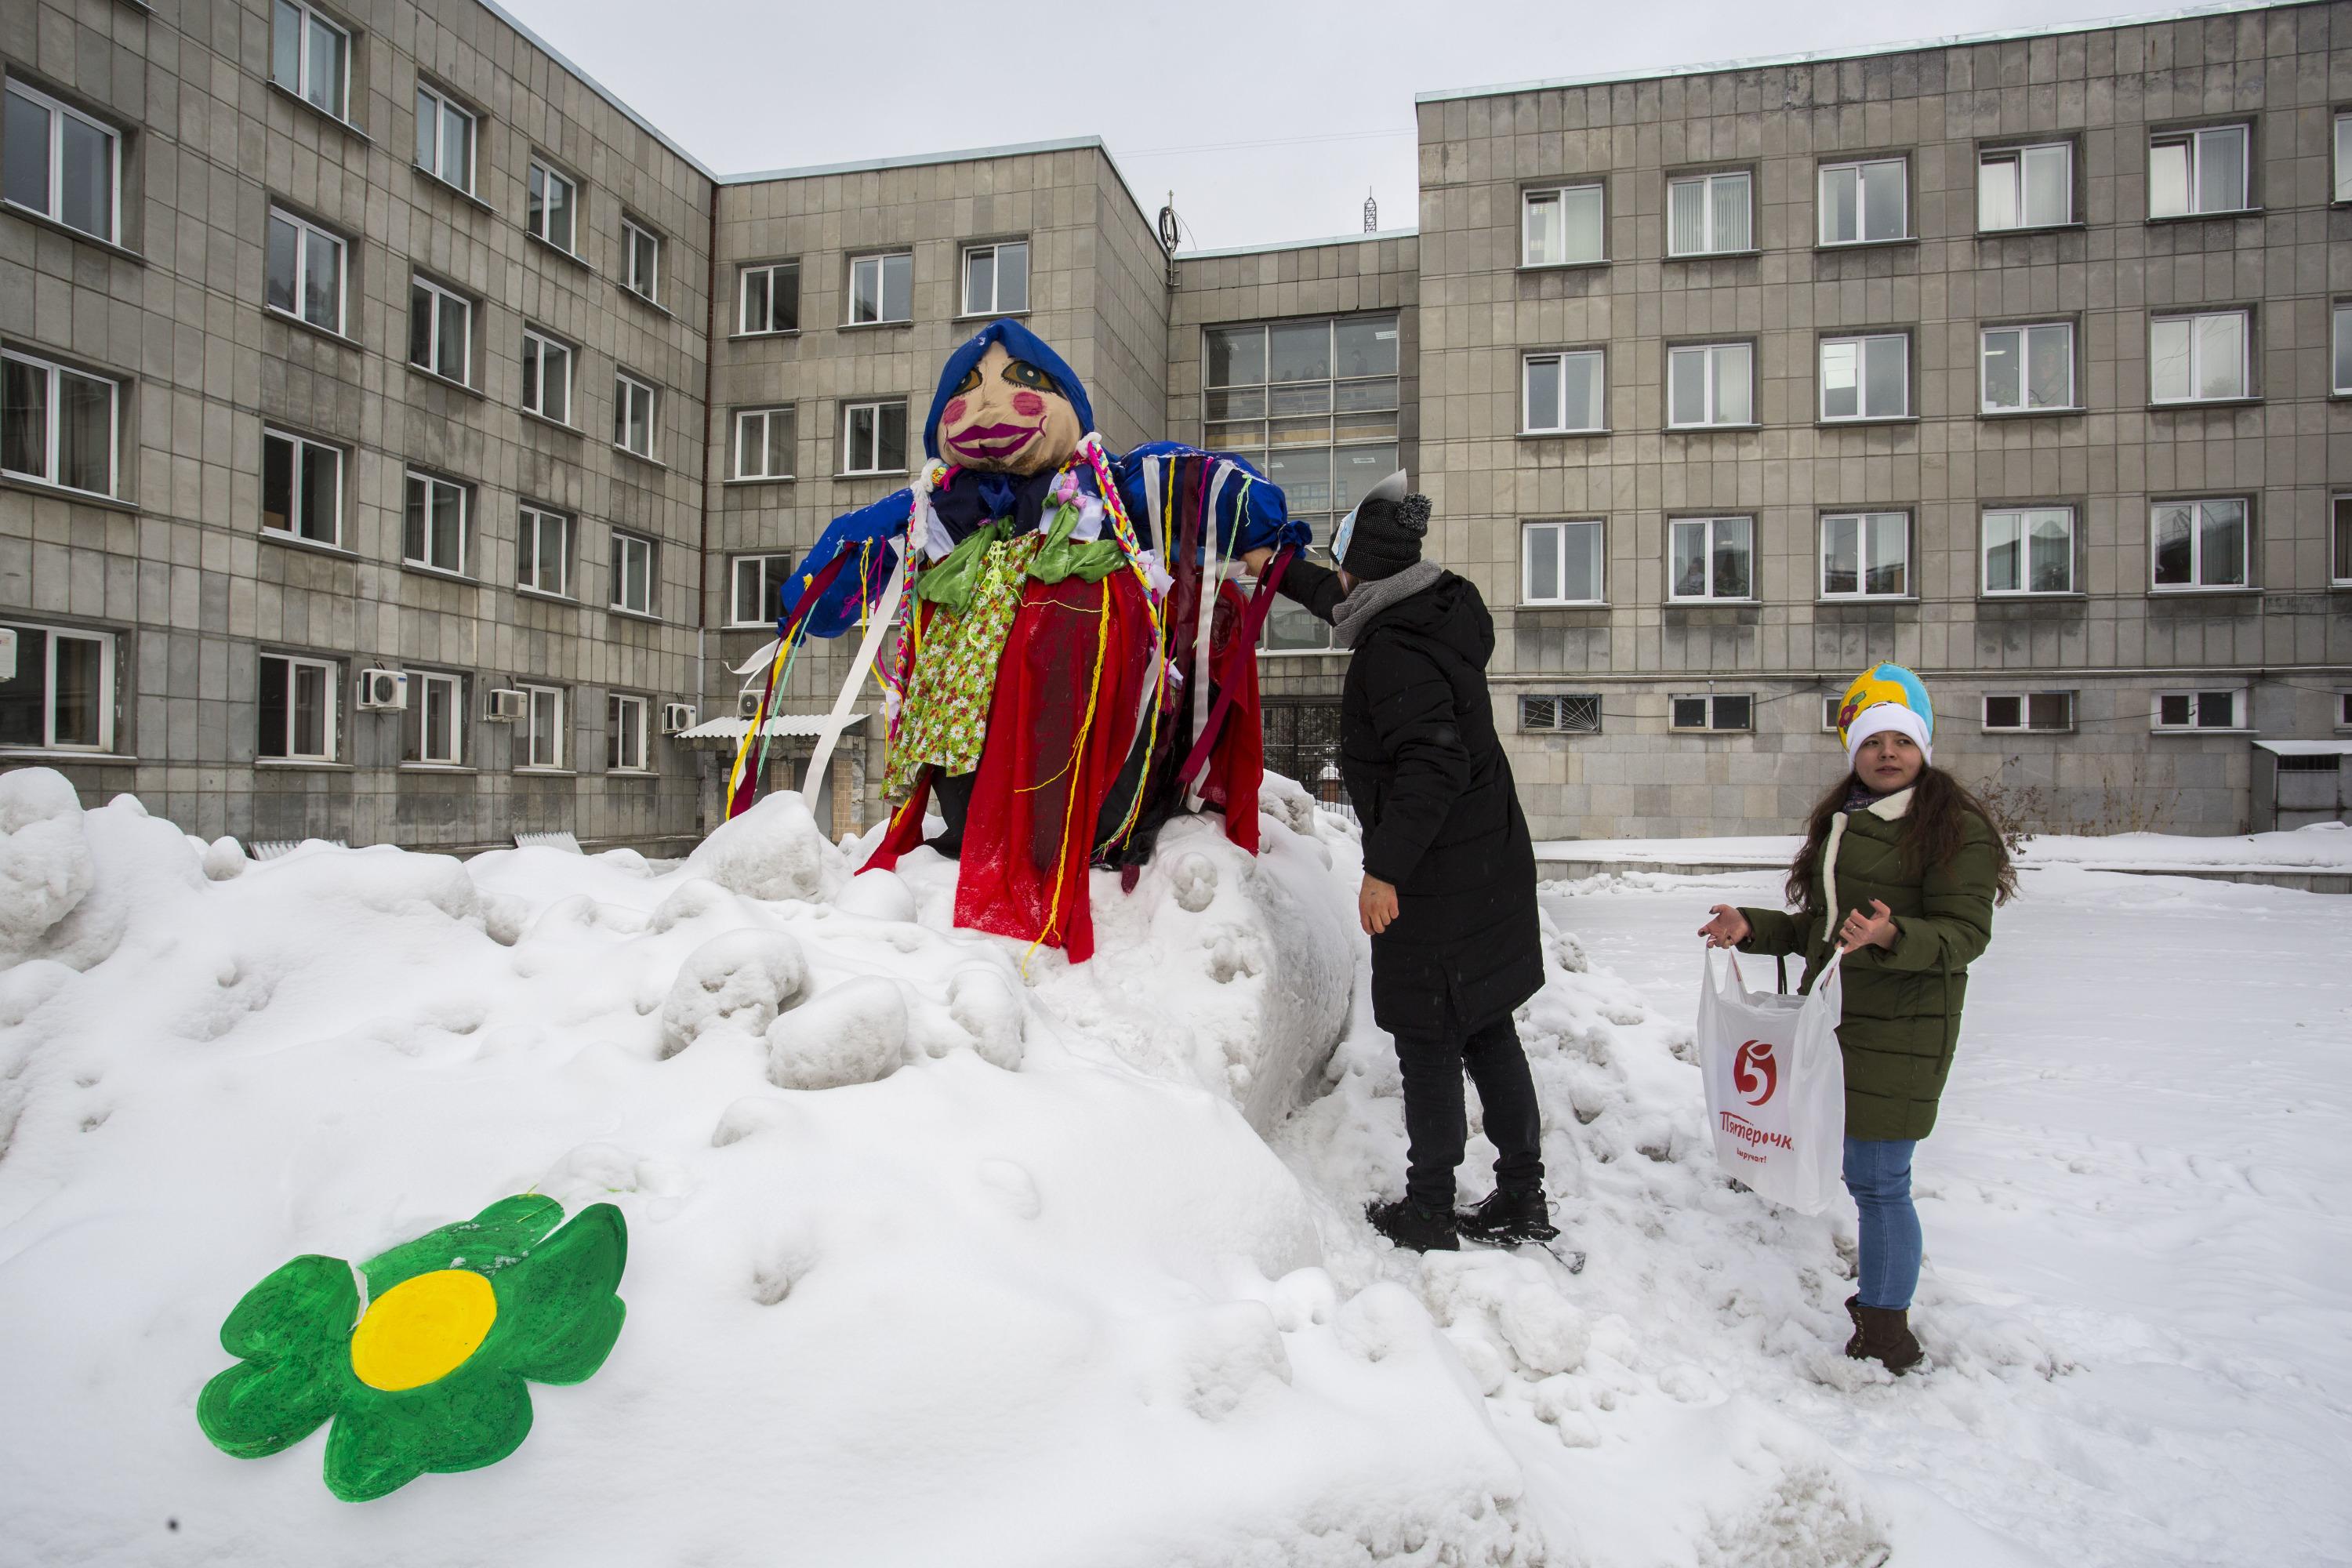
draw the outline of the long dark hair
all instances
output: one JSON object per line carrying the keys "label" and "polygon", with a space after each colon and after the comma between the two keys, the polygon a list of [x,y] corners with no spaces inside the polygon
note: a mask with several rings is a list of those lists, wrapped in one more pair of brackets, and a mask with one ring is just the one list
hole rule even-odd
{"label": "long dark hair", "polygon": [[[1964,845],[1967,816],[1973,814],[1992,829],[1992,850],[1996,859],[1996,903],[2005,903],[2018,892],[2015,869],[1991,813],[1950,773],[1927,763],[1911,787],[1914,791],[1899,843],[1906,873],[1916,877],[1948,862]],[[1785,888],[1786,901],[1791,908],[1805,909],[1811,905],[1815,878],[1833,819],[1843,813],[1859,781],[1852,770],[1815,805],[1808,820],[1804,842],[1791,866]]]}

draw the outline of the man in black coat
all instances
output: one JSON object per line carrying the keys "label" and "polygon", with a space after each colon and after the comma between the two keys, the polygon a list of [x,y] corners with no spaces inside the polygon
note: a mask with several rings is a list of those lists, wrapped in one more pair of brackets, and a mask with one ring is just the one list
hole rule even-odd
{"label": "man in black coat", "polygon": [[[1294,559],[1278,590],[1334,626],[1339,644],[1353,650],[1342,691],[1341,775],[1363,826],[1364,868],[1359,915],[1371,939],[1374,1020],[1395,1037],[1404,1086],[1409,1155],[1406,1197],[1369,1210],[1372,1223],[1400,1247],[1455,1249],[1459,1234],[1501,1242],[1553,1237],[1543,1192],[1539,1112],[1512,1014],[1543,983],[1532,841],[1495,727],[1485,670],[1494,647],[1493,622],[1475,585],[1421,557],[1431,505],[1397,473],[1376,488],[1343,522],[1333,545],[1338,572]],[[1497,1148],[1496,1191],[1473,1211],[1454,1213],[1454,1174],[1467,1142],[1462,1075],[1465,1066],[1479,1092],[1486,1134]],[[1269,551],[1251,554],[1250,569],[1262,572]]]}

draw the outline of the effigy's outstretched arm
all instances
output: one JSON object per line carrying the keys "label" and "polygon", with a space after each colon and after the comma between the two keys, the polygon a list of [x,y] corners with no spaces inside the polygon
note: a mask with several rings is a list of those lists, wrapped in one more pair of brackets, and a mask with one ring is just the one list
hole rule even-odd
{"label": "effigy's outstretched arm", "polygon": [[907,533],[915,491],[907,488],[835,519],[801,561],[780,595],[779,633],[784,632],[807,600],[803,629],[805,635],[832,638],[857,625],[881,597],[896,563],[888,542]]}
{"label": "effigy's outstretched arm", "polygon": [[1113,467],[1122,500],[1141,532],[1146,521],[1163,550],[1174,549],[1163,520],[1197,501],[1181,492],[1188,486],[1213,507],[1215,524],[1213,547],[1204,535],[1202,548],[1227,561],[1255,548],[1304,547],[1311,542],[1308,526],[1289,518],[1282,489],[1245,459],[1175,442],[1141,444],[1120,458]]}

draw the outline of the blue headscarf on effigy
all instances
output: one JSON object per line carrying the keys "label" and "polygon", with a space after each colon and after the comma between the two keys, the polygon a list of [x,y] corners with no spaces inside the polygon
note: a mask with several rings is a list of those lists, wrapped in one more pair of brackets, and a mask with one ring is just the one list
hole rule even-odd
{"label": "blue headscarf on effigy", "polygon": [[[871,504],[836,518],[802,561],[781,594],[780,632],[817,574],[842,553],[856,558],[828,586],[805,617],[808,634],[831,638],[851,628],[881,595],[895,562],[884,542],[905,534],[914,493],[904,488]],[[941,371],[922,432],[925,452],[936,460],[939,421],[957,385],[993,343],[1045,373],[1072,405],[1083,433],[1096,431],[1092,405],[1078,376],[1057,353],[1017,321],[992,321],[950,355]],[[1254,548],[1308,543],[1307,525],[1288,520],[1284,493],[1252,465],[1228,458],[1247,483],[1225,485],[1217,494],[1216,530],[1220,552],[1228,557]],[[1154,544],[1150,520],[1160,514],[1159,479],[1179,459],[1218,457],[1178,443],[1157,442],[1107,459],[1143,549]],[[961,499],[991,516],[1009,517],[1026,512],[1022,492],[1042,489],[1042,479],[1024,480],[1020,476],[959,474],[956,488],[975,492]],[[935,508],[945,517],[948,491],[935,496]],[[1094,481],[1082,468],[1079,481],[1091,493]]]}

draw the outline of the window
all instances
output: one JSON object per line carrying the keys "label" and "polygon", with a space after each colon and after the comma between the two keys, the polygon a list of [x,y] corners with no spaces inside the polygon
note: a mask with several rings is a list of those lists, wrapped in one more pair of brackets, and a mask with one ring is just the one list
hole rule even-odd
{"label": "window", "polygon": [[2337,202],[2352,202],[2352,113],[2338,114],[2334,121],[2334,200]]}
{"label": "window", "polygon": [[428,372],[462,384],[469,381],[472,304],[469,300],[418,275],[412,279],[409,363]]}
{"label": "window", "polygon": [[740,331],[745,335],[798,331],[800,267],[797,261],[743,268],[740,279]]}
{"label": "window", "polygon": [[1754,422],[1751,381],[1753,346],[1745,342],[1675,348],[1669,350],[1669,426],[1748,426]]}
{"label": "window", "polygon": [[2352,586],[2352,494],[2340,494],[2334,497],[2332,502],[2332,554],[2331,583],[2336,586]]}
{"label": "window", "polygon": [[624,372],[616,372],[614,444],[632,454],[650,458],[654,456],[655,387]]}
{"label": "window", "polygon": [[1599,604],[1603,602],[1603,523],[1600,521],[1534,521],[1522,526],[1523,604]]}
{"label": "window", "polygon": [[0,355],[0,470],[13,477],[32,479],[92,494],[110,496],[117,494],[120,386],[117,381],[12,351]]}
{"label": "window", "polygon": [[12,79],[5,83],[5,166],[0,168],[0,199],[110,243],[118,237],[120,211],[121,137],[111,127]]}
{"label": "window", "polygon": [[1572,694],[1554,696],[1522,696],[1519,700],[1520,729],[1527,732],[1597,733],[1601,731],[1601,697],[1597,694]]}
{"label": "window", "polygon": [[2249,395],[2249,313],[2242,310],[2210,313],[2155,318],[2150,322],[2150,399],[2157,404],[2238,398]]}
{"label": "window", "polygon": [[563,713],[564,692],[557,688],[524,685],[525,711],[516,748],[518,766],[526,768],[562,769],[564,757]]}
{"label": "window", "polygon": [[1840,730],[1843,711],[1843,699],[1841,693],[1824,694],[1822,728],[1824,732],[1834,733]]}
{"label": "window", "polygon": [[2148,213],[2151,219],[2239,211],[2247,208],[2248,126],[2233,125],[2152,137],[2150,144]]}
{"label": "window", "polygon": [[1669,524],[1671,540],[1670,597],[1675,600],[1752,600],[1753,519],[1746,517],[1674,519]]}
{"label": "window", "polygon": [[648,765],[646,752],[646,725],[648,703],[645,697],[614,693],[608,696],[608,723],[606,765],[608,771],[646,771]]}
{"label": "window", "polygon": [[2248,506],[2242,499],[2158,502],[2153,507],[2151,531],[2154,556],[2153,583],[2157,588],[2193,589],[2248,586]]}
{"label": "window", "polygon": [[653,615],[655,542],[644,537],[615,531],[612,534],[613,551],[611,563],[612,608],[639,615]]}
{"label": "window", "polygon": [[2331,389],[2336,395],[2352,395],[2352,303],[2339,302],[2334,306],[2332,316],[2332,364]]}
{"label": "window", "polygon": [[1912,591],[1908,573],[1908,515],[1900,511],[1823,515],[1821,525],[1821,595],[1826,598],[1905,597]]}
{"label": "window", "polygon": [[415,763],[456,766],[463,764],[464,700],[465,683],[463,677],[447,673],[412,672],[410,676],[410,705],[404,716],[404,760]]}
{"label": "window", "polygon": [[2337,693],[2336,729],[2352,729],[2352,689]]}
{"label": "window", "polygon": [[2061,226],[2072,222],[2071,143],[2055,143],[1984,151],[1979,157],[1979,222],[1980,230],[1990,231]]}
{"label": "window", "polygon": [[1895,240],[1908,237],[1907,217],[1906,160],[1896,158],[1822,166],[1819,173],[1820,243],[1823,246]]}
{"label": "window", "polygon": [[258,660],[258,732],[257,754],[264,758],[320,762],[332,762],[336,755],[337,709],[340,682],[337,665],[328,660],[264,653]]}
{"label": "window", "polygon": [[969,315],[1024,313],[1028,308],[1029,245],[1024,240],[967,248],[963,258],[963,313]]}
{"label": "window", "polygon": [[1906,417],[1907,414],[1907,334],[1897,333],[1822,340],[1820,345],[1821,387],[1821,418],[1824,421]]}
{"label": "window", "polygon": [[2243,710],[2245,691],[2242,689],[2158,692],[2154,698],[2151,727],[2159,731],[2184,730],[2235,730],[2246,728]]}
{"label": "window", "polygon": [[1985,329],[1981,334],[1981,407],[1988,414],[2072,409],[2074,405],[2074,327],[2070,321]]}
{"label": "window", "polygon": [[1675,257],[1746,251],[1754,247],[1750,215],[1750,176],[1745,171],[1673,180],[1668,183],[1668,254]]}
{"label": "window", "polygon": [[418,168],[469,194],[475,187],[476,117],[436,90],[419,82],[416,91],[415,118],[415,159]]}
{"label": "window", "polygon": [[658,300],[660,239],[651,230],[631,219],[624,218],[622,227],[624,267],[621,281],[624,288],[649,300]]}
{"label": "window", "polygon": [[264,531],[339,547],[343,454],[340,448],[267,426],[263,432],[262,525]]}
{"label": "window", "polygon": [[1985,695],[1982,699],[1981,727],[1984,731],[2067,731],[2074,730],[2074,692],[2061,691],[2008,695]]}
{"label": "window", "polygon": [[[1284,490],[1289,514],[1328,545],[1338,519],[1398,467],[1400,320],[1393,314],[1286,321],[1270,324],[1216,328],[1204,331],[1204,446],[1249,460]],[[1326,651],[1331,647],[1328,625],[1284,600],[1269,617],[1268,650]]]}
{"label": "window", "polygon": [[8,622],[4,627],[16,635],[15,673],[0,680],[0,746],[103,752],[113,749],[115,638],[112,635]]}
{"label": "window", "polygon": [[1752,729],[1754,698],[1750,695],[1739,694],[1673,695],[1670,699],[1670,728],[1676,731],[1747,731]]}
{"label": "window", "polygon": [[463,485],[413,470],[406,475],[404,542],[404,558],[407,563],[460,575],[466,572],[467,492]]}
{"label": "window", "polygon": [[736,476],[740,479],[782,479],[793,477],[796,420],[792,407],[740,411],[736,418]]}
{"label": "window", "polygon": [[520,508],[518,539],[518,585],[536,593],[560,597],[570,597],[569,564],[571,557],[572,519],[563,513],[525,503]]}
{"label": "window", "polygon": [[576,251],[577,194],[574,182],[536,160],[530,166],[528,179],[527,226],[531,234],[553,247],[569,254]]}
{"label": "window", "polygon": [[522,406],[528,411],[560,424],[569,424],[569,399],[573,355],[571,347],[536,331],[525,330],[522,342]]}
{"label": "window", "polygon": [[1524,429],[1527,433],[1597,432],[1605,428],[1604,353],[1600,350],[1577,353],[1528,356],[1525,361]]}
{"label": "window", "polygon": [[850,324],[911,321],[911,252],[855,258],[851,263]]}
{"label": "window", "polygon": [[275,0],[272,32],[272,80],[338,119],[347,119],[347,89],[350,39],[348,32],[308,5],[292,0]]}
{"label": "window", "polygon": [[338,335],[343,332],[346,246],[341,237],[274,206],[268,213],[266,255],[266,305]]}
{"label": "window", "polygon": [[845,405],[842,472],[848,474],[903,472],[907,462],[906,424],[907,411],[904,402],[852,404]]}
{"label": "window", "polygon": [[1536,267],[1598,262],[1603,259],[1603,188],[1599,183],[1523,192],[1522,266]]}
{"label": "window", "polygon": [[731,624],[738,626],[762,626],[773,623],[782,614],[780,595],[790,575],[793,557],[787,553],[737,556],[731,563]]}
{"label": "window", "polygon": [[1988,510],[1983,515],[1983,591],[1988,595],[2074,593],[2074,513],[2070,508]]}

